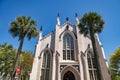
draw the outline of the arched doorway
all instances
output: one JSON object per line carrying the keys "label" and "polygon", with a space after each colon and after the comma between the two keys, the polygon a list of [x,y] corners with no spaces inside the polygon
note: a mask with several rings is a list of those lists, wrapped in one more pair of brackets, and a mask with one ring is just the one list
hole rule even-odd
{"label": "arched doorway", "polygon": [[63,80],[75,80],[75,76],[74,75],[71,71],[67,71],[64,75]]}

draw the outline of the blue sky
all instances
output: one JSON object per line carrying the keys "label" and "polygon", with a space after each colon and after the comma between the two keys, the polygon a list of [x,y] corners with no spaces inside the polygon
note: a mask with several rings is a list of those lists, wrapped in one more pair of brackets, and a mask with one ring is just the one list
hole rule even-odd
{"label": "blue sky", "polygon": [[[57,14],[59,11],[60,16],[61,24],[64,23],[67,16],[69,17],[69,21],[73,24],[75,23],[75,13],[77,13],[79,18],[81,18],[82,17],[84,13],[92,11],[96,12],[101,15],[105,22],[103,33],[99,34],[100,41],[102,42],[105,52],[107,59],[109,59],[109,55],[114,52],[115,49],[119,47],[120,47],[120,5],[120,0],[0,0],[0,44],[7,42],[8,43],[12,45],[16,48],[18,48],[19,42],[18,43],[18,38],[14,38],[9,34],[8,30],[10,27],[9,23],[12,21],[14,21],[17,16],[23,16],[21,15],[29,16],[33,17],[31,18],[37,21],[38,31],[41,25],[43,26],[43,35],[45,35],[54,30],[55,29],[56,19]],[[37,38],[36,38],[29,41],[25,40],[23,47],[23,50],[30,50],[34,51],[35,45],[37,41]]]}

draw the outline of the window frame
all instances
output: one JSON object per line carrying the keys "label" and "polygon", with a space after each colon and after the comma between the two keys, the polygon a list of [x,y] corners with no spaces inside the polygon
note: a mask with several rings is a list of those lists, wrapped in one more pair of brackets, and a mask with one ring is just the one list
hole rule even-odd
{"label": "window frame", "polygon": [[51,56],[50,51],[46,50],[45,52],[44,50],[42,62],[41,72],[41,76],[40,80],[49,80],[50,76],[50,72],[51,64],[51,58],[52,60]]}
{"label": "window frame", "polygon": [[75,54],[74,47],[75,49],[74,43],[75,45],[74,40],[74,38],[69,34],[68,33],[64,35],[63,38],[63,52],[62,50],[63,54],[63,60],[75,60]]}
{"label": "window frame", "polygon": [[88,51],[87,55],[87,59],[88,69],[90,80],[98,80],[97,72],[97,68],[95,67],[96,65],[94,64],[96,64],[94,60],[95,60],[94,55],[94,54]]}

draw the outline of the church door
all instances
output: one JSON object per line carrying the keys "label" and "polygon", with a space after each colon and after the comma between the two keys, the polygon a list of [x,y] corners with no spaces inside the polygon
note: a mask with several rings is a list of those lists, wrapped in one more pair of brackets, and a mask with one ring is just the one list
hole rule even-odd
{"label": "church door", "polygon": [[71,71],[67,71],[64,75],[63,80],[75,80],[75,76],[74,75]]}

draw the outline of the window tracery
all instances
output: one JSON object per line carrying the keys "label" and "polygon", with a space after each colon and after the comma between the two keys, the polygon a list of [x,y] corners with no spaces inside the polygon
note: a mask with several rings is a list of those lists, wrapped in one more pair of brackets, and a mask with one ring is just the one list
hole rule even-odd
{"label": "window tracery", "polygon": [[74,60],[74,41],[71,35],[67,34],[63,37],[63,60]]}
{"label": "window tracery", "polygon": [[49,51],[45,51],[45,53],[43,55],[42,67],[41,72],[41,80],[49,80],[49,77],[50,73],[49,75],[50,71],[50,63],[51,59]]}

